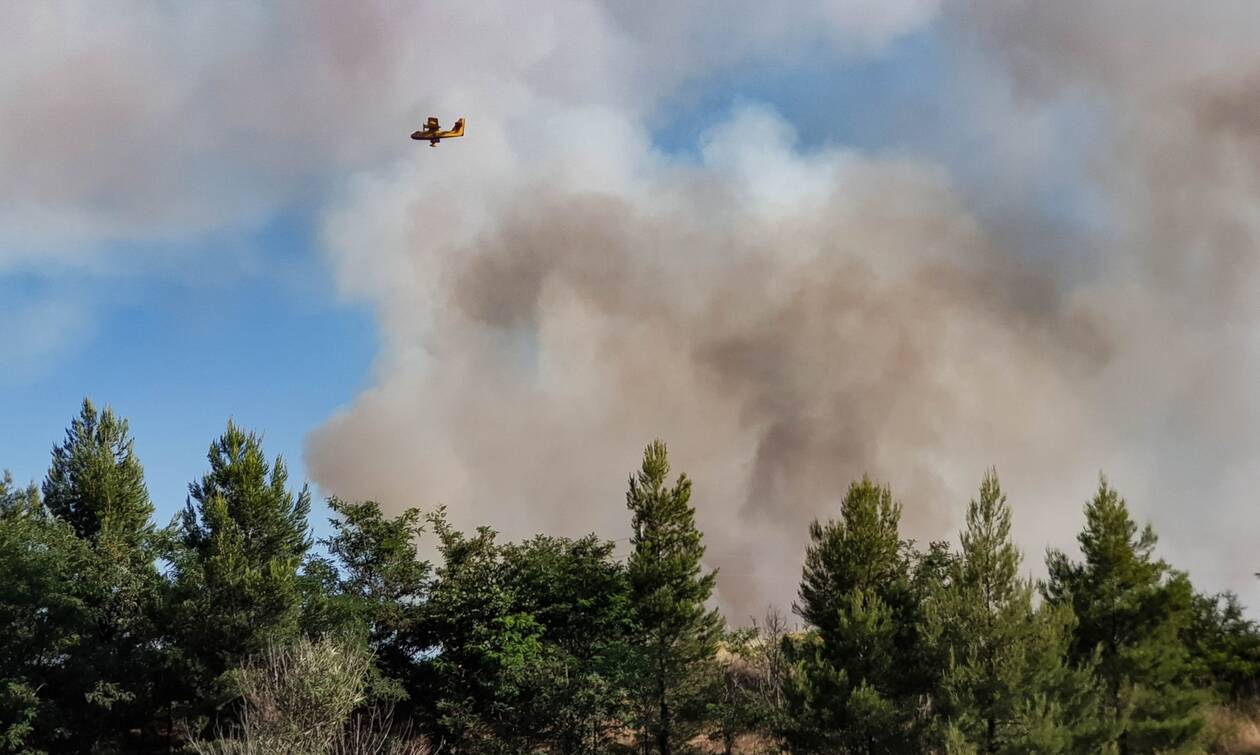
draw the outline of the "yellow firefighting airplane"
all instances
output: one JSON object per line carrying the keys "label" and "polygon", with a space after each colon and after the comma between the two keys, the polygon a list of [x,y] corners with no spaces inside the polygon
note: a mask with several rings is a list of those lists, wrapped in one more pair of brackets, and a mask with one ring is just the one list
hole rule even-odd
{"label": "yellow firefighting airplane", "polygon": [[414,132],[411,136],[412,140],[429,141],[431,147],[436,147],[439,141],[443,139],[462,137],[464,133],[465,119],[461,118],[457,120],[453,128],[445,131],[440,130],[439,120],[435,117],[428,117],[424,129]]}

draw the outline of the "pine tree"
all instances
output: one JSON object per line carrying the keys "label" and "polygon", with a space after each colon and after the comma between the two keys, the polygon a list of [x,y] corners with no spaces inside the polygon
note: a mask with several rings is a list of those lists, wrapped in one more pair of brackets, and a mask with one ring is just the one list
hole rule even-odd
{"label": "pine tree", "polygon": [[175,598],[172,621],[176,632],[175,675],[190,679],[194,687],[186,692],[193,698],[214,701],[223,690],[217,679],[223,673],[246,662],[251,655],[264,651],[272,641],[283,641],[297,635],[301,601],[298,569],[311,543],[307,521],[311,498],[305,486],[296,496],[287,489],[287,469],[280,458],[269,464],[258,436],[230,422],[224,434],[211,445],[208,456],[210,471],[189,486],[190,496],[180,522],[181,548],[175,556]]}
{"label": "pine tree", "polygon": [[145,728],[154,679],[157,647],[156,615],[163,585],[155,563],[158,554],[156,536],[151,519],[154,510],[145,485],[143,468],[136,456],[126,420],[115,415],[108,407],[99,412],[87,399],[66,433],[65,441],[53,448],[51,465],[42,487],[45,507],[56,517],[68,523],[94,556],[77,577],[86,603],[93,615],[93,630],[80,641],[67,667],[76,670],[76,679],[64,683],[67,705],[78,709],[83,715],[73,728],[78,746],[105,745],[125,737],[129,730]]}
{"label": "pine tree", "polygon": [[639,643],[649,685],[644,691],[644,734],[661,755],[669,755],[686,739],[689,708],[695,706],[695,691],[715,672],[715,655],[723,627],[719,613],[706,607],[716,581],[716,572],[702,569],[704,551],[701,532],[696,528],[694,508],[690,505],[691,481],[681,474],[672,487],[666,486],[670,467],[665,444],[657,439],[646,448],[640,471],[630,478],[626,501],[632,516],[632,552],[627,565]]}
{"label": "pine tree", "polygon": [[38,487],[32,484],[22,488],[15,484],[10,471],[6,470],[0,476],[0,517],[16,519],[24,517],[41,517],[47,513]]}
{"label": "pine tree", "polygon": [[922,676],[912,659],[916,658],[918,607],[911,584],[910,545],[899,538],[900,505],[893,500],[890,489],[865,479],[851,485],[841,506],[841,520],[812,524],[796,612],[811,625],[811,632],[790,645],[796,667],[787,692],[792,721],[783,735],[795,751],[877,753],[904,751],[914,736],[914,710]]}
{"label": "pine tree", "polygon": [[84,692],[76,654],[94,628],[92,611],[85,600],[85,586],[79,576],[92,572],[93,555],[87,543],[76,536],[70,524],[49,515],[41,500],[38,486],[16,487],[7,471],[0,481],[0,611],[0,741],[0,752],[64,752],[77,747],[75,726],[81,721]]}
{"label": "pine tree", "polygon": [[1201,686],[1214,688],[1222,698],[1233,703],[1260,697],[1260,625],[1247,617],[1244,608],[1234,593],[1226,592],[1214,595],[1197,594],[1194,599],[1194,618],[1183,633],[1183,637],[1190,651],[1196,678]]}
{"label": "pine tree", "polygon": [[1117,744],[1121,755],[1173,750],[1192,745],[1205,725],[1199,711],[1204,695],[1192,686],[1193,670],[1187,648],[1179,636],[1192,617],[1193,592],[1187,578],[1153,555],[1157,537],[1149,525],[1141,530],[1131,517],[1125,502],[1102,478],[1096,496],[1085,506],[1086,526],[1078,537],[1084,561],[1072,562],[1061,552],[1051,551],[1048,557],[1049,579],[1044,590],[1048,602],[1071,606],[1078,619],[1070,649],[1078,663],[1098,654],[1097,672],[1104,691],[1103,710],[1107,720],[1117,731]]}
{"label": "pine tree", "polygon": [[108,407],[98,413],[90,400],[85,399],[79,415],[67,430],[65,442],[54,447],[52,464],[42,487],[45,504],[53,514],[70,523],[81,538],[94,543],[104,536],[117,538],[124,545],[139,549],[151,534],[154,509],[145,486],[143,468],[135,455],[127,421],[116,416]]}
{"label": "pine tree", "polygon": [[995,472],[987,473],[982,482],[979,497],[968,506],[966,529],[960,535],[962,555],[956,562],[937,617],[949,662],[941,680],[941,710],[948,718],[950,748],[985,753],[1066,752],[1087,751],[1099,735],[1093,713],[1096,703],[1091,666],[1079,670],[1068,665],[1066,655],[1072,620],[1070,609],[1047,606],[1038,611],[1033,604],[1034,584],[1019,577],[1021,557],[1010,536],[1011,513]]}

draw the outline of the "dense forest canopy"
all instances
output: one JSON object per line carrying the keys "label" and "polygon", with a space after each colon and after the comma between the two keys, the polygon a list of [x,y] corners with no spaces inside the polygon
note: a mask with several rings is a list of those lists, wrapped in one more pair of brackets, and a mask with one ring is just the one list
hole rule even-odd
{"label": "dense forest canopy", "polygon": [[[185,509],[170,523],[157,522],[127,420],[86,400],[53,452],[43,482],[22,486],[5,472],[0,495],[0,753],[669,753],[694,752],[887,753],[1129,753],[1242,751],[1245,719],[1260,694],[1260,631],[1233,594],[1205,594],[1160,555],[1155,530],[1134,520],[1122,495],[1104,478],[1084,506],[1079,558],[1050,550],[1045,580],[1032,581],[1011,538],[1012,507],[994,469],[984,473],[955,548],[944,542],[914,543],[901,534],[901,505],[888,485],[866,478],[851,483],[831,517],[812,523],[806,553],[781,555],[802,565],[799,591],[749,627],[717,611],[689,477],[671,470],[666,445],[654,440],[629,480],[624,505],[633,535],[626,559],[596,534],[574,539],[545,534],[504,543],[489,526],[460,532],[440,508],[387,515],[376,502],[332,499],[329,535],[313,540],[310,491],[291,482],[282,459],[267,457],[260,436],[232,423],[210,444],[205,474],[190,483]],[[424,539],[437,550],[432,562],[417,555]]]}

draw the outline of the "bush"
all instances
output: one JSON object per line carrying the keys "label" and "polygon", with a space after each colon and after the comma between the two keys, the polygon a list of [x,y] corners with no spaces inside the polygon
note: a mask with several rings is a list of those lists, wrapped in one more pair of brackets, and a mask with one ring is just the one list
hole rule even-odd
{"label": "bush", "polygon": [[193,742],[193,749],[200,755],[392,755],[423,755],[430,751],[423,741],[395,728],[389,715],[369,706],[368,684],[374,657],[360,645],[336,640],[303,638],[289,645],[271,645],[253,665],[233,672],[233,680],[242,702],[240,725],[234,735],[211,741]]}

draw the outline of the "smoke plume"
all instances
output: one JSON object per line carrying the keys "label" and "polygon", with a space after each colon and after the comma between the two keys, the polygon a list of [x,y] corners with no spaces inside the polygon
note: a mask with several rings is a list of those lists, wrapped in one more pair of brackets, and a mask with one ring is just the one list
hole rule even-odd
{"label": "smoke plume", "polygon": [[[963,180],[930,159],[797,146],[792,129],[772,111],[747,107],[707,133],[696,160],[659,153],[645,135],[641,102],[534,109],[529,120],[470,121],[477,149],[418,155],[388,175],[363,176],[327,223],[328,247],[348,289],[377,302],[387,338],[374,387],[312,436],[307,456],[322,486],[408,505],[446,502],[464,524],[488,522],[511,536],[547,531],[625,534],[624,481],[644,443],[658,435],[670,442],[676,466],[697,480],[696,502],[725,605],[736,618],[792,600],[807,522],[834,514],[848,481],[865,473],[890,483],[905,506],[906,531],[920,540],[950,537],[985,467],[996,464],[1011,494],[1032,570],[1043,545],[1069,546],[1100,468],[1164,534],[1165,552],[1211,587],[1249,587],[1251,534],[1233,522],[1254,522],[1258,403],[1249,389],[1257,364],[1256,259],[1259,49],[1251,5],[1225,2],[1191,14],[1181,3],[991,2],[947,4],[938,26],[958,51],[954,86],[995,154],[1025,158]],[[1075,143],[1090,218],[1069,224],[1033,202],[986,202],[1003,183],[1036,183],[1055,169],[1063,143]],[[1036,126],[1067,113],[1092,131],[1074,141]],[[1072,248],[1047,239],[1059,231]]]}
{"label": "smoke plume", "polygon": [[[1260,363],[1257,244],[1260,227],[1260,14],[1252,0],[1223,0],[1193,7],[1174,0],[807,0],[786,12],[761,2],[382,3],[282,3],[260,6],[51,3],[5,9],[0,29],[0,102],[0,151],[0,269],[129,271],[154,263],[119,256],[115,244],[239,232],[292,205],[316,206],[327,260],[343,296],[374,308],[382,338],[370,388],[309,435],[307,465],[323,491],[401,506],[448,504],[458,525],[490,524],[512,538],[543,531],[625,536],[624,481],[652,437],[668,441],[675,467],[696,479],[695,501],[724,604],[734,620],[793,599],[808,521],[833,515],[849,481],[866,473],[890,484],[904,505],[906,533],[920,540],[951,537],[985,468],[996,465],[1015,507],[1015,530],[1035,573],[1043,545],[1069,547],[1101,469],[1163,537],[1161,552],[1209,589],[1235,588],[1254,605],[1260,401],[1253,387]],[[671,101],[761,63],[810,75],[814,60],[858,61],[906,53],[899,40],[935,39],[936,57],[905,64],[940,66],[932,118],[896,123],[886,151],[799,140],[790,115],[753,103],[714,117],[693,153],[659,148]],[[468,118],[468,137],[434,150],[404,138],[427,115]]]}

